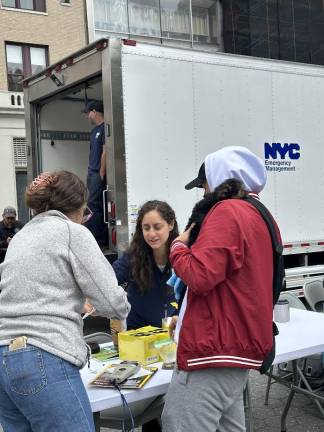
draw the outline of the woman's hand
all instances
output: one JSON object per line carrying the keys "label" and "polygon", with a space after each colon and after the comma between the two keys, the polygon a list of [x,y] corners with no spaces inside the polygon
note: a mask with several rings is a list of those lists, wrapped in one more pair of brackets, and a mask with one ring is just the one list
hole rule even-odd
{"label": "woman's hand", "polygon": [[85,314],[90,312],[94,309],[92,305],[93,304],[91,304],[87,301],[86,301],[83,307],[83,312],[81,312]]}
{"label": "woman's hand", "polygon": [[192,223],[190,227],[176,238],[174,241],[178,240],[182,242],[187,245],[189,244],[189,240],[191,231],[195,225],[195,223]]}
{"label": "woman's hand", "polygon": [[175,315],[174,316],[173,315],[170,323],[169,326],[169,334],[170,338],[174,339],[174,335],[176,326],[177,325],[178,317],[179,316]]}

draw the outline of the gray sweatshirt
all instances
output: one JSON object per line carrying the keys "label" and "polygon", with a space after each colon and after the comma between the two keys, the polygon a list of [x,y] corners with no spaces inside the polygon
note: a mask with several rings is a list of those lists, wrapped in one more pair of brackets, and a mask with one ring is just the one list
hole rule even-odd
{"label": "gray sweatshirt", "polygon": [[10,340],[23,335],[27,337],[30,344],[39,347],[80,367],[86,363],[87,349],[83,339],[81,314],[86,297],[99,314],[108,318],[125,319],[130,309],[126,293],[118,284],[113,269],[102,253],[91,233],[83,226],[73,222],[60,212],[52,210],[35,216],[10,242],[5,260],[0,266],[0,290],[0,345],[8,344]]}

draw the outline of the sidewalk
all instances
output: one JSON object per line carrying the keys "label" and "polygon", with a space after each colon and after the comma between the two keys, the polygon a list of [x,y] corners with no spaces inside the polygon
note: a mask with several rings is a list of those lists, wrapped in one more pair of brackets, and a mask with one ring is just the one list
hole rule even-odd
{"label": "sidewalk", "polygon": [[[280,419],[282,411],[288,397],[289,389],[280,384],[276,383],[271,386],[270,393],[269,405],[265,407],[264,402],[267,381],[267,377],[263,376],[256,372],[251,372],[251,377],[252,401],[255,432],[281,432]],[[316,405],[313,401],[302,395],[295,395],[287,418],[287,432],[319,432],[324,431],[324,420],[319,411]]]}

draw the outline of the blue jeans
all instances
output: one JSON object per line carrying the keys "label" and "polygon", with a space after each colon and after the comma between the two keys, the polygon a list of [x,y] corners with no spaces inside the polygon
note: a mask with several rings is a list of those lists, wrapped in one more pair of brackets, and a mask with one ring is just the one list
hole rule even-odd
{"label": "blue jeans", "polygon": [[5,432],[95,432],[92,413],[88,397],[80,376],[79,368],[60,358],[34,346],[28,345],[25,348],[9,352],[9,346],[0,346],[0,422]]}

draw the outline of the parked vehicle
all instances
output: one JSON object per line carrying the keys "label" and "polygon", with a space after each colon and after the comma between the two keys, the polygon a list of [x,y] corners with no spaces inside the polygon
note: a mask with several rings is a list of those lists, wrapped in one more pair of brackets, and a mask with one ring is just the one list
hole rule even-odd
{"label": "parked vehicle", "polygon": [[324,67],[218,53],[200,52],[195,50],[142,43],[129,40],[101,39],[24,81],[28,153],[29,179],[44,170],[68,169],[86,179],[89,148],[89,125],[80,112],[86,101],[92,99],[103,100],[105,109],[106,143],[108,151],[107,168],[107,186],[104,196],[106,213],[105,220],[109,228],[109,253],[115,253],[126,248],[134,230],[138,209],[142,202],[153,198],[167,200],[176,212],[181,228],[183,228],[194,204],[200,197],[200,191],[185,191],[184,186],[197,171],[206,154],[226,145],[244,145],[264,159],[268,174],[268,183],[261,197],[277,219],[283,234],[287,287],[301,294],[301,288],[306,279],[324,275],[324,203],[322,198],[324,182],[324,121]]}

